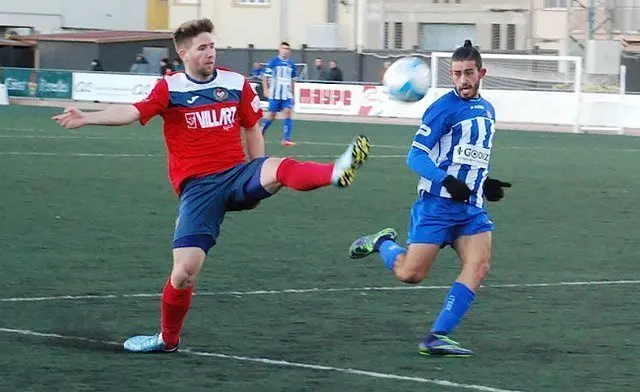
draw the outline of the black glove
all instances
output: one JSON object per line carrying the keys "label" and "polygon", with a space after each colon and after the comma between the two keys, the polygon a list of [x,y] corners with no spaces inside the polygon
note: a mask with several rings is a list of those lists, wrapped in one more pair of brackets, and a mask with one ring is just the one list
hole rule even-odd
{"label": "black glove", "polygon": [[467,201],[471,194],[471,191],[464,182],[461,181],[449,174],[443,181],[443,185],[446,189],[451,195],[453,200],[461,202]]}
{"label": "black glove", "polygon": [[511,183],[498,180],[497,179],[487,178],[484,183],[483,188],[484,194],[488,201],[494,202],[498,201],[504,197],[504,192],[503,188],[507,188],[511,187]]}

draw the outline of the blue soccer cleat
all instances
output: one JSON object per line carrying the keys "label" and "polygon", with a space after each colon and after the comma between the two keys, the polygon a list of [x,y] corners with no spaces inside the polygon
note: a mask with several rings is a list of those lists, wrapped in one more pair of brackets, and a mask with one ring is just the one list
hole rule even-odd
{"label": "blue soccer cleat", "polygon": [[359,168],[367,159],[369,155],[370,143],[367,137],[363,135],[359,135],[351,142],[344,153],[335,161],[332,176],[332,184],[337,187],[341,188],[345,188],[351,185]]}
{"label": "blue soccer cleat", "polygon": [[460,347],[459,343],[445,335],[431,334],[422,341],[419,345],[419,354],[427,356],[436,356],[459,357],[469,357],[473,355],[473,351]]}
{"label": "blue soccer cleat", "polygon": [[176,352],[178,349],[178,345],[168,349],[166,344],[162,338],[161,332],[155,335],[140,335],[129,338],[124,343],[124,347],[125,351],[136,353],[167,353]]}
{"label": "blue soccer cleat", "polygon": [[397,236],[397,231],[392,228],[385,228],[379,232],[361,237],[354,241],[349,248],[349,256],[353,259],[360,259],[378,251],[379,250],[375,247],[385,240],[395,241]]}

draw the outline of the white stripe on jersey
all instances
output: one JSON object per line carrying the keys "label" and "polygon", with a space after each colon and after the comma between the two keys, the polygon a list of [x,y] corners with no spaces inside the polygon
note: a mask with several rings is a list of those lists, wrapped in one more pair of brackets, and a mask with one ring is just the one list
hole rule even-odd
{"label": "white stripe on jersey", "polygon": [[293,98],[292,87],[292,70],[290,66],[286,65],[280,65],[273,67],[273,73],[270,78],[270,85],[269,98],[273,99],[284,100]]}
{"label": "white stripe on jersey", "polygon": [[412,143],[412,147],[415,147],[429,154],[431,153],[431,150],[424,145],[416,141],[413,141]]}
{"label": "white stripe on jersey", "polygon": [[439,168],[446,161],[448,152],[452,149],[452,127],[447,134],[443,135],[438,144],[440,147],[438,154],[435,158],[434,161]]}
{"label": "white stripe on jersey", "polygon": [[230,90],[235,90],[242,91],[244,86],[245,79],[243,75],[232,71],[217,69],[217,76],[212,81],[205,83],[197,83],[192,81],[182,72],[176,73],[165,77],[170,92],[188,92],[208,89],[217,87],[221,87]]}

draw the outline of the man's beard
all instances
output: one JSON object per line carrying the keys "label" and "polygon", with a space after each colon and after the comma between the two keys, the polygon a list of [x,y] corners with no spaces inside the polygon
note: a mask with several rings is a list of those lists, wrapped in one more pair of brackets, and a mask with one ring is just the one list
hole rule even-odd
{"label": "man's beard", "polygon": [[208,78],[208,77],[212,76],[215,70],[215,66],[213,66],[213,67],[209,69],[204,67],[197,70],[198,76],[200,76],[204,79]]}
{"label": "man's beard", "polygon": [[466,84],[460,87],[461,88],[456,87],[456,92],[457,90],[458,95],[463,96],[463,92],[462,90],[467,87],[471,89],[470,93],[469,98],[472,98],[478,95],[479,90],[480,86],[480,82],[478,82],[474,85]]}

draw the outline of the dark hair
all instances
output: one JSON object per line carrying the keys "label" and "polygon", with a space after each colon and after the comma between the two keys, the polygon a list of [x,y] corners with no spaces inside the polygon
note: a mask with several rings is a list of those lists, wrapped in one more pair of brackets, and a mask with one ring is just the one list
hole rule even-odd
{"label": "dark hair", "polygon": [[282,41],[281,44],[281,46],[286,46],[290,48],[290,44],[286,41]]}
{"label": "dark hair", "polygon": [[186,44],[189,41],[188,45],[190,45],[190,41],[202,33],[213,33],[214,26],[212,21],[207,18],[202,18],[198,19],[192,20],[182,23],[173,33],[173,40],[176,47]]}
{"label": "dark hair", "polygon": [[460,47],[455,50],[452,56],[452,61],[462,61],[471,60],[475,61],[478,69],[482,68],[482,59],[480,54],[478,50],[473,47],[471,40],[465,40],[464,45]]}

